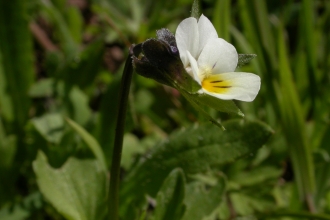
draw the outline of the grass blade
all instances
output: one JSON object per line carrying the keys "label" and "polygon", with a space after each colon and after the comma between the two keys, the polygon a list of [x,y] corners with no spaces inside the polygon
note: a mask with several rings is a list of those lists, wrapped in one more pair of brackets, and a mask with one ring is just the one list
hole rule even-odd
{"label": "grass blade", "polygon": [[22,130],[25,123],[28,118],[28,114],[30,106],[30,101],[28,95],[28,90],[33,81],[34,75],[32,41],[28,26],[28,22],[26,12],[26,6],[27,2],[18,0],[11,1],[0,1],[0,49],[2,56],[2,62],[7,86],[7,90],[11,96],[14,109],[15,121],[18,130]]}
{"label": "grass blade", "polygon": [[226,41],[230,41],[230,34],[229,32],[231,21],[230,17],[231,13],[231,4],[230,6],[231,1],[229,0],[218,0],[216,3],[215,8],[213,12],[213,17],[212,22],[217,31],[219,37],[225,39]]}
{"label": "grass blade", "polygon": [[315,188],[314,166],[312,160],[312,155],[311,150],[307,144],[303,113],[301,104],[293,82],[291,69],[289,65],[289,60],[287,56],[286,46],[284,40],[284,31],[282,26],[279,26],[279,33],[278,41],[279,51],[279,55],[280,91],[279,102],[281,118],[283,128],[289,148],[289,152],[293,165],[296,180],[301,198],[305,199],[309,205],[311,210],[313,209],[312,198]]}
{"label": "grass blade", "polygon": [[67,123],[71,126],[72,130],[73,129],[79,134],[86,144],[94,154],[96,158],[97,158],[101,165],[104,170],[107,170],[107,166],[106,162],[102,149],[98,143],[93,136],[89,134],[86,130],[76,123],[70,119],[68,118],[66,118]]}

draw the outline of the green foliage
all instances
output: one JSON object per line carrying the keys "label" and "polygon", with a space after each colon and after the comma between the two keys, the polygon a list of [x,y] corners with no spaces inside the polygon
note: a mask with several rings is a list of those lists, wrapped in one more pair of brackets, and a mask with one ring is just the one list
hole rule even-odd
{"label": "green foliage", "polygon": [[38,118],[33,118],[32,122],[36,129],[48,142],[52,143],[59,144],[63,135],[64,120],[60,114],[46,114]]}
{"label": "green foliage", "polygon": [[[192,126],[183,130],[174,133],[165,141],[156,146],[153,151],[147,155],[147,159],[143,158],[132,170],[124,181],[122,188],[122,201],[130,203],[132,199],[136,199],[140,200],[144,194],[155,196],[160,186],[170,171],[177,167],[181,167],[186,174],[194,174],[207,171],[213,167],[229,163],[239,158],[253,153],[265,143],[272,133],[272,131],[268,126],[258,122],[247,122],[236,120],[224,123],[228,131],[223,132],[217,127],[211,124],[196,126]],[[123,209],[122,213],[129,211]]]}
{"label": "green foliage", "polygon": [[12,135],[7,135],[5,131],[1,120],[0,123],[0,167],[1,169],[11,167],[14,160],[15,155],[16,151],[16,143],[17,141],[16,136]]}
{"label": "green foliage", "polygon": [[182,220],[195,219],[202,219],[210,214],[219,205],[222,200],[224,196],[225,186],[225,181],[223,178],[219,178],[218,183],[210,189],[206,190],[205,184],[198,182],[194,182],[190,183],[187,187],[187,195],[185,198],[185,203],[187,206],[187,210],[183,216]]}
{"label": "green foliage", "polygon": [[229,29],[230,31],[231,17],[231,9],[230,0],[217,0],[215,4],[215,8],[213,11],[212,22],[217,31],[219,37],[224,39],[227,41],[231,40],[230,39],[230,34]]}
{"label": "green foliage", "polygon": [[11,220],[24,219],[29,218],[35,209],[40,209],[42,206],[42,196],[40,192],[35,192],[28,195],[19,203],[14,205],[15,206],[5,205],[0,211],[0,218],[3,220]]}
{"label": "green foliage", "polygon": [[[302,109],[299,98],[292,80],[292,75],[286,54],[285,46],[283,40],[281,26],[279,29],[279,64],[280,82],[282,86],[280,90],[281,95],[278,97],[280,104],[280,114],[283,119],[283,127],[286,131],[285,134],[289,145],[293,146],[290,153],[293,162],[299,190],[302,197],[311,195],[315,191],[314,180],[314,169],[312,161],[312,157],[310,151],[311,149],[307,146],[307,142],[306,138],[302,112],[299,110]],[[286,107],[290,106],[289,109]]]}
{"label": "green foliage", "polygon": [[4,104],[12,107],[14,118],[10,117],[16,125],[16,131],[20,133],[28,118],[28,114],[30,103],[30,101],[27,94],[28,90],[34,79],[33,60],[31,34],[28,29],[28,23],[26,11],[27,3],[18,0],[16,1],[1,1],[0,6],[0,18],[1,22],[0,27],[0,49],[1,65],[0,72],[2,80],[5,80],[4,87],[5,91],[10,97],[10,101],[8,100]]}
{"label": "green foliage", "polygon": [[[328,17],[329,9],[327,5],[317,5],[315,1],[302,1],[299,5],[301,10],[295,11],[293,2],[287,4],[285,11],[277,13],[273,10],[271,16],[268,11],[270,4],[265,1],[254,1],[250,4],[243,0],[240,0],[238,6],[242,9],[241,13],[242,31],[246,36],[241,35],[234,29],[233,34],[237,40],[241,45],[243,52],[254,51],[258,56],[258,61],[254,63],[256,72],[263,76],[266,89],[264,90],[266,98],[272,106],[274,112],[267,115],[273,115],[281,122],[282,132],[285,137],[293,168],[295,175],[295,182],[299,190],[300,197],[304,199],[310,210],[316,210],[313,200],[315,189],[314,167],[312,151],[318,148],[314,141],[318,139],[317,136],[313,135],[307,138],[308,133],[307,128],[310,120],[317,124],[327,122],[323,120],[329,116],[322,115],[322,119],[315,114],[316,111],[321,112],[323,107],[316,109],[315,99],[321,102],[325,99],[327,92],[318,93],[318,98],[315,98],[315,93],[319,90],[315,88],[316,78],[322,79],[321,73],[324,67],[320,66],[318,71],[315,70],[315,55],[320,52],[325,45],[327,37],[321,35],[323,29],[316,26],[316,19],[320,21]],[[320,37],[325,40],[324,42],[317,41],[314,37],[315,33],[321,34]],[[318,7],[324,8],[327,12],[322,15],[316,12]],[[299,35],[289,34],[295,29]],[[294,24],[294,20],[300,20],[299,25]],[[277,20],[271,20],[273,15],[276,16]],[[328,58],[323,57],[328,60],[329,56],[325,55]],[[322,59],[318,59],[320,64]],[[277,124],[275,120],[272,124]]]}
{"label": "green foliage", "polygon": [[184,176],[182,170],[178,169],[174,169],[168,176],[164,181],[156,197],[157,207],[155,211],[155,215],[154,219],[156,220],[171,219],[176,220],[180,220],[184,212],[185,208],[183,204],[183,199],[185,195],[185,183]]}
{"label": "green foliage", "polygon": [[67,123],[78,133],[85,142],[86,144],[90,149],[93,153],[96,158],[101,165],[104,171],[108,170],[107,169],[107,166],[106,161],[104,157],[103,151],[98,143],[94,138],[94,137],[89,134],[86,130],[76,123],[70,119],[66,118]]}
{"label": "green foliage", "polygon": [[45,197],[57,210],[60,213],[68,219],[73,220],[88,220],[101,219],[104,217],[106,209],[105,203],[106,199],[107,183],[106,173],[97,160],[79,160],[71,157],[60,169],[54,169],[48,164],[45,154],[39,151],[36,159],[33,163],[33,168],[36,174],[38,186]]}

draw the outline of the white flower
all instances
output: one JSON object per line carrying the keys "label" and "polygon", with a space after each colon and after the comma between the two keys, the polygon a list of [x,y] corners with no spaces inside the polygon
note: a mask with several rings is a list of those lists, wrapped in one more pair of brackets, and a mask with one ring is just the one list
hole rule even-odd
{"label": "white flower", "polygon": [[187,72],[200,84],[202,88],[199,92],[208,94],[215,97],[226,100],[235,99],[248,102],[254,100],[260,89],[260,77],[252,73],[238,72],[234,72],[238,62],[238,55],[235,47],[223,39],[219,38],[215,29],[211,22],[203,14],[198,21],[192,17],[186,19],[181,22],[177,28],[175,36],[180,57]]}

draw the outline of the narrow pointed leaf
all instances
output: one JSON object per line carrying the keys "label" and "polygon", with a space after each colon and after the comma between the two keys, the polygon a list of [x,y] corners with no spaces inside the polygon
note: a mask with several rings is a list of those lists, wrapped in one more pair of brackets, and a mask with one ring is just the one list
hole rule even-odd
{"label": "narrow pointed leaf", "polygon": [[193,17],[197,19],[198,20],[201,14],[200,5],[200,1],[198,0],[194,0],[191,11],[191,17]]}
{"label": "narrow pointed leaf", "polygon": [[237,68],[239,68],[247,64],[258,55],[254,54],[239,54],[238,57],[238,61]]}
{"label": "narrow pointed leaf", "polygon": [[27,9],[28,3],[25,1],[14,0],[10,1],[0,1],[0,50],[3,68],[4,77],[0,77],[7,82],[0,83],[7,87],[4,89],[11,98],[11,102],[12,106],[7,106],[14,109],[14,121],[18,132],[22,132],[24,125],[27,120],[30,106],[30,100],[28,96],[28,90],[35,76],[33,61],[33,50],[31,34],[28,27],[28,20]]}
{"label": "narrow pointed leaf", "polygon": [[304,117],[302,111],[301,112],[302,107],[299,96],[294,83],[287,53],[287,48],[284,39],[284,29],[280,25],[278,29],[279,33],[278,38],[279,62],[280,90],[281,94],[279,96],[280,110],[280,114],[282,118],[281,122],[283,127],[283,132],[290,148],[290,154],[293,165],[293,169],[295,173],[295,177],[301,199],[309,198],[315,191],[315,187],[314,164],[312,158],[311,148],[309,147],[306,135],[306,128],[304,125]]}
{"label": "narrow pointed leaf", "polygon": [[68,118],[66,118],[67,123],[71,126],[71,128],[75,130],[81,137],[93,153],[100,163],[103,169],[103,170],[107,170],[107,166],[104,154],[99,144],[94,137],[90,134],[82,127],[81,126],[70,119]]}
{"label": "narrow pointed leaf", "polygon": [[207,119],[212,123],[214,124],[223,130],[225,130],[225,127],[218,121],[209,114],[203,107],[204,106],[200,106],[198,102],[192,98],[191,97],[189,94],[182,93],[183,95],[194,108]]}
{"label": "narrow pointed leaf", "polygon": [[231,0],[217,0],[215,4],[215,7],[213,11],[213,17],[212,22],[217,31],[219,37],[225,39],[226,41],[230,41],[230,35],[229,31],[231,23]]}
{"label": "narrow pointed leaf", "polygon": [[156,198],[157,204],[155,212],[155,220],[165,220],[169,219],[174,220],[180,220],[183,214],[185,207],[183,201],[185,194],[185,182],[184,175],[181,169],[174,169],[168,176],[165,180],[160,189],[158,193]]}

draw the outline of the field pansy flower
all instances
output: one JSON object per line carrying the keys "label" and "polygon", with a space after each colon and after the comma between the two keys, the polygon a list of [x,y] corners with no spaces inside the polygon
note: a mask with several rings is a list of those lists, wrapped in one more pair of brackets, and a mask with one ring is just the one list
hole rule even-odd
{"label": "field pansy flower", "polygon": [[223,39],[218,37],[216,30],[210,21],[202,14],[198,21],[195,18],[191,17],[184,20],[180,23],[176,31],[175,36],[178,49],[180,54],[180,58],[186,70],[193,78],[197,82],[201,85],[201,89],[198,93],[204,93],[225,100],[229,100],[233,99],[250,102],[254,100],[260,89],[260,77],[252,73],[240,72],[234,72],[238,62],[238,54],[234,46],[227,42]]}

